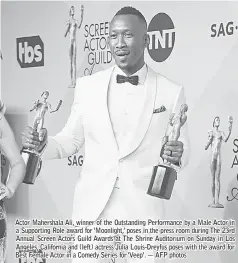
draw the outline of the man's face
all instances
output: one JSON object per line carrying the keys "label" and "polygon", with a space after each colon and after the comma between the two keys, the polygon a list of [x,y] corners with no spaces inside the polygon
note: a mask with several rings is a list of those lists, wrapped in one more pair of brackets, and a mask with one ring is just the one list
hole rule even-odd
{"label": "man's face", "polygon": [[116,62],[117,66],[127,73],[132,74],[142,67],[144,63],[144,50],[147,44],[147,37],[146,26],[141,19],[134,15],[116,15],[110,24],[109,44],[112,54],[112,55]]}

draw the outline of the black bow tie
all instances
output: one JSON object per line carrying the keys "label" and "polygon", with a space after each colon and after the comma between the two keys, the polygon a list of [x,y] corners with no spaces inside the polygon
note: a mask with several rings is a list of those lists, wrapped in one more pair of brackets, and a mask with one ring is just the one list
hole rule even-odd
{"label": "black bow tie", "polygon": [[138,80],[139,80],[138,76],[127,76],[119,75],[119,73],[116,77],[117,83],[123,83],[128,82],[134,85],[138,85]]}

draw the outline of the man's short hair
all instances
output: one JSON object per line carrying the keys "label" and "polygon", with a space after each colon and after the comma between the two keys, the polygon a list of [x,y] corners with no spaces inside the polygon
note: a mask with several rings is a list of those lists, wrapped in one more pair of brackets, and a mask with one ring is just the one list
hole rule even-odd
{"label": "man's short hair", "polygon": [[147,27],[147,22],[145,18],[141,12],[135,8],[131,6],[126,6],[124,7],[123,7],[115,14],[113,18],[114,18],[119,15],[134,15],[138,17],[140,19],[146,24],[146,29]]}

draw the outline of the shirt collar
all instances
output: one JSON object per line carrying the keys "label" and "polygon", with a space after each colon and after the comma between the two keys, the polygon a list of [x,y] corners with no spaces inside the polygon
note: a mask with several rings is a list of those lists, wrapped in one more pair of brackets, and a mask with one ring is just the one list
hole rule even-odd
{"label": "shirt collar", "polygon": [[[146,64],[144,64],[142,68],[130,76],[132,76],[137,75],[139,79],[139,82],[142,86],[144,83],[147,75],[148,69],[148,68]],[[113,72],[113,75],[116,76],[118,74],[125,76],[127,75],[125,74],[116,64]]]}

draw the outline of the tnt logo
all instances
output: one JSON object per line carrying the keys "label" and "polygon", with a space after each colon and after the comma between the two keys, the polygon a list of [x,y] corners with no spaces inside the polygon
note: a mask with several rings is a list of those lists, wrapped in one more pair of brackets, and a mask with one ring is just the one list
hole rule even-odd
{"label": "tnt logo", "polygon": [[167,14],[163,13],[159,13],[153,17],[148,27],[148,33],[150,38],[150,42],[148,48],[148,52],[150,56],[154,61],[158,62],[162,62],[166,60],[170,55],[173,49],[175,41],[175,30],[174,25],[171,19]]}
{"label": "tnt logo", "polygon": [[36,258],[27,258],[21,259],[20,257],[19,262],[20,263],[46,263],[46,259]]}
{"label": "tnt logo", "polygon": [[36,67],[44,66],[44,46],[43,42],[40,37],[41,36],[32,36],[30,37],[26,37],[18,38],[16,39],[17,43],[17,58],[19,65],[20,63],[21,68]]}

